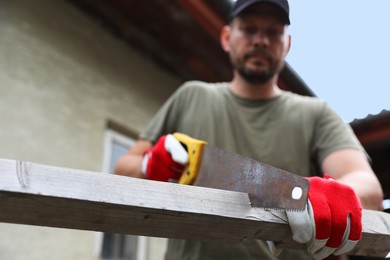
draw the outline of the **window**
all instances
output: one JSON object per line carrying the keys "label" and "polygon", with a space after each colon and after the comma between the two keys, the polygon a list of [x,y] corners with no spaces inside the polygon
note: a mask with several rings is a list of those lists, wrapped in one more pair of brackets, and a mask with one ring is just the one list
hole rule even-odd
{"label": "window", "polygon": [[[103,260],[119,260],[123,259],[130,260],[146,260],[147,241],[146,237],[109,233],[97,233],[97,240],[94,255]],[[104,151],[103,172],[108,173],[113,173],[115,164],[119,157],[126,153],[131,146],[135,143],[135,140],[129,137],[111,129],[107,129],[105,134],[104,143]]]}

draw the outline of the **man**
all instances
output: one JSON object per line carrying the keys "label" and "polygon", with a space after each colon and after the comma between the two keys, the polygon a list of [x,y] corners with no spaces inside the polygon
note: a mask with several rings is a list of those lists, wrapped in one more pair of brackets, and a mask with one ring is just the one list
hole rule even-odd
{"label": "man", "polygon": [[[142,134],[139,140],[129,152],[118,161],[116,168],[118,174],[165,181],[179,178],[186,161],[186,152],[170,133],[181,132],[198,139],[204,140],[213,145],[303,176],[321,175],[326,173],[333,179],[314,177],[309,178],[311,185],[307,210],[298,214],[288,213],[288,219],[296,241],[308,244],[308,252],[284,250],[277,258],[270,251],[266,242],[248,240],[236,245],[195,241],[170,240],[166,257],[167,260],[202,259],[304,259],[323,258],[333,253],[340,254],[352,249],[361,236],[360,204],[365,209],[381,209],[382,195],[381,187],[368,162],[364,151],[351,130],[325,103],[315,98],[303,97],[281,90],[277,85],[278,76],[284,65],[284,60],[289,51],[291,38],[287,31],[289,23],[289,8],[287,0],[238,0],[233,6],[230,17],[230,23],[222,29],[221,38],[222,47],[229,54],[233,68],[233,78],[231,82],[212,84],[201,82],[187,82],[167,101]],[[324,204],[329,204],[329,208],[323,209]],[[333,218],[325,216],[329,211]],[[335,193],[344,194],[336,197]]]}

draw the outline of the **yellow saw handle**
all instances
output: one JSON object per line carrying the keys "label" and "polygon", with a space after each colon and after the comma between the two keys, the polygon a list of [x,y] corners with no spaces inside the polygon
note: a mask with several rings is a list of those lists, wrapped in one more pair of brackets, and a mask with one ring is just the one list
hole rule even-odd
{"label": "yellow saw handle", "polygon": [[173,135],[175,138],[186,146],[189,158],[189,162],[182,175],[179,181],[180,184],[189,184],[189,185],[193,184],[197,176],[200,161],[203,147],[207,142],[201,140],[195,139],[187,135],[180,133],[175,132]]}

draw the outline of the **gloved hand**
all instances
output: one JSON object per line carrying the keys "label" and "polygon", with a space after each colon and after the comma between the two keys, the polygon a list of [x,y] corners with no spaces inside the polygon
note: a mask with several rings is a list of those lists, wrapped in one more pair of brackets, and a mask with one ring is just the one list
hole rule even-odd
{"label": "gloved hand", "polygon": [[188,154],[186,150],[176,138],[172,134],[168,134],[161,137],[153,147],[145,152],[142,163],[142,172],[147,179],[167,182],[172,180],[175,181],[179,180],[183,171],[188,163]]}
{"label": "gloved hand", "polygon": [[287,216],[293,235],[293,239],[298,242],[307,244],[308,251],[317,259],[322,259],[332,254],[338,255],[351,251],[361,238],[362,228],[362,224],[361,220],[362,212],[360,201],[356,194],[352,188],[333,179],[329,176],[325,174],[325,178],[315,177],[306,178],[310,181],[309,198],[306,210],[302,212],[297,212],[287,211]]}

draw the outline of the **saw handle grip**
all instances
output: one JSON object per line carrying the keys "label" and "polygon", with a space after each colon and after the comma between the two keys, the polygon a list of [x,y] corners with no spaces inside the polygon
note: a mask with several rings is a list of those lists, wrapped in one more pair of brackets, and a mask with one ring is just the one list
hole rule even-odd
{"label": "saw handle grip", "polygon": [[180,133],[175,132],[173,135],[176,139],[184,145],[185,145],[188,153],[189,161],[188,165],[187,166],[184,170],[179,181],[180,184],[189,184],[189,185],[193,184],[197,176],[200,161],[203,147],[207,142],[193,138],[187,135]]}

